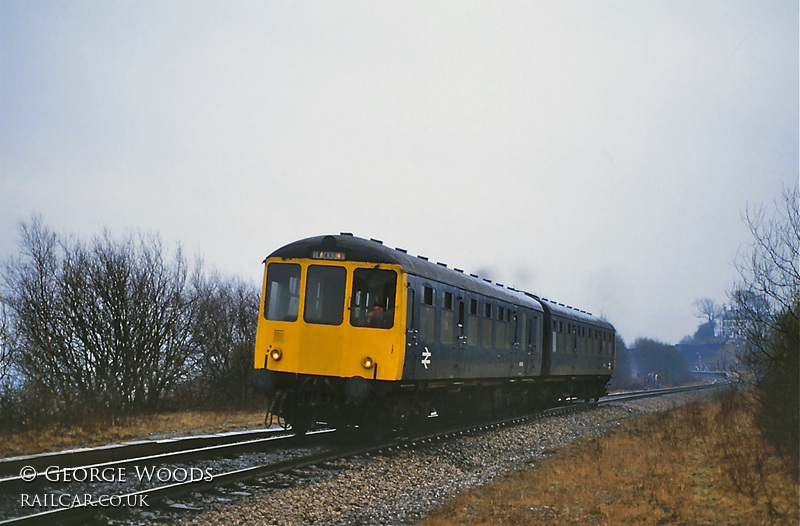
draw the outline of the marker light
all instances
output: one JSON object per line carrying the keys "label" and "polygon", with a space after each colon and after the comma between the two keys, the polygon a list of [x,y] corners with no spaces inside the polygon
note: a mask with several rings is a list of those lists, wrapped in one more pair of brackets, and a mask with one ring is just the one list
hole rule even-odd
{"label": "marker light", "polygon": [[374,365],[374,360],[370,357],[368,356],[363,358],[361,363],[363,367],[367,369],[371,369]]}
{"label": "marker light", "polygon": [[273,361],[278,361],[280,360],[282,356],[282,352],[280,349],[276,348],[270,352],[270,357],[271,357]]}

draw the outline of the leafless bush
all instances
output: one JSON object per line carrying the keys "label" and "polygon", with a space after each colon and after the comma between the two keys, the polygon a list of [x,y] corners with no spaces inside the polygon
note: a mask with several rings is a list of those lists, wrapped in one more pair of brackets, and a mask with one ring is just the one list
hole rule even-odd
{"label": "leafless bush", "polygon": [[797,477],[800,454],[800,341],[800,222],[798,206],[798,187],[791,190],[785,190],[772,215],[768,215],[764,207],[746,210],[744,220],[753,235],[753,242],[736,257],[735,264],[741,278],[729,296],[745,341],[738,358],[740,378],[754,389],[759,401],[759,423],[766,437],[781,453],[790,457]]}
{"label": "leafless bush", "polygon": [[256,324],[259,307],[259,290],[238,279],[224,279],[215,274],[208,278],[197,276],[194,281],[195,293],[198,298],[197,311],[198,322],[193,325],[191,333],[193,348],[192,358],[195,375],[191,383],[194,398],[218,406],[242,405],[253,395],[249,379],[253,366],[253,353]]}
{"label": "leafless bush", "polygon": [[20,255],[6,264],[3,275],[3,300],[9,311],[16,350],[14,362],[24,382],[24,392],[31,393],[38,402],[37,419],[61,421],[76,417],[109,417],[159,409],[168,391],[186,374],[186,364],[191,352],[190,333],[197,316],[196,300],[187,284],[188,266],[179,248],[171,258],[166,255],[160,239],[155,236],[128,237],[115,241],[108,233],[94,238],[89,245],[69,239],[62,239],[36,219],[20,226]]}

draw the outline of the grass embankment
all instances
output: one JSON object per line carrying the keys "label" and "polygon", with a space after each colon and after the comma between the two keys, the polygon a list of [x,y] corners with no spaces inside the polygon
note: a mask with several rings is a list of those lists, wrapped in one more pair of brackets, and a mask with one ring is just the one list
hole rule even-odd
{"label": "grass embankment", "polygon": [[0,432],[0,456],[9,456],[31,454],[81,447],[97,446],[142,438],[150,435],[167,434],[178,436],[205,433],[221,432],[260,426],[264,423],[265,409],[229,411],[182,411],[127,418],[114,425],[98,424],[83,426],[56,427],[12,433]]}
{"label": "grass embankment", "polygon": [[583,438],[527,469],[511,473],[488,486],[475,489],[455,499],[420,524],[430,526],[479,523],[521,525],[570,524],[590,525],[643,524],[649,525],[800,524],[800,512],[797,467],[778,456],[763,440],[753,423],[753,409],[742,394],[728,395],[702,405],[688,405],[666,413],[650,415],[630,422],[604,436]]}

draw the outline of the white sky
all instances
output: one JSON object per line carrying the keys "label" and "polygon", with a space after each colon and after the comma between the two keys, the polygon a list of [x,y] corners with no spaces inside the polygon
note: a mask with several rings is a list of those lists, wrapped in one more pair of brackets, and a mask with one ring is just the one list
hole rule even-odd
{"label": "white sky", "polygon": [[345,231],[393,245],[606,316],[628,342],[642,335],[674,343],[699,325],[691,302],[703,296],[722,302],[736,275],[730,261],[749,239],[739,214],[749,204],[770,203],[798,180],[798,3],[794,1],[611,1],[360,2],[24,1],[0,0],[0,260],[16,253],[17,224],[37,213],[57,232],[88,237],[107,227],[117,235],[139,230],[158,233],[223,272],[260,283],[263,257],[279,246],[307,236]]}

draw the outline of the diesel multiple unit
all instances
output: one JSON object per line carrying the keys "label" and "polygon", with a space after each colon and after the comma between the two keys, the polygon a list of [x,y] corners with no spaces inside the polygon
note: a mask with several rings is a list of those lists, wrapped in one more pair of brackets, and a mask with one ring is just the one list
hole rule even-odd
{"label": "diesel multiple unit", "polygon": [[496,414],[543,406],[565,397],[596,398],[605,394],[605,386],[614,370],[614,326],[588,313],[480,279],[473,275],[384,246],[381,242],[345,234],[314,237],[297,241],[274,251],[265,261],[265,273],[256,339],[254,384],[269,396],[271,413],[299,431],[322,421],[334,426],[363,426],[378,430],[410,427],[423,422],[431,414],[456,417],[462,414]]}

